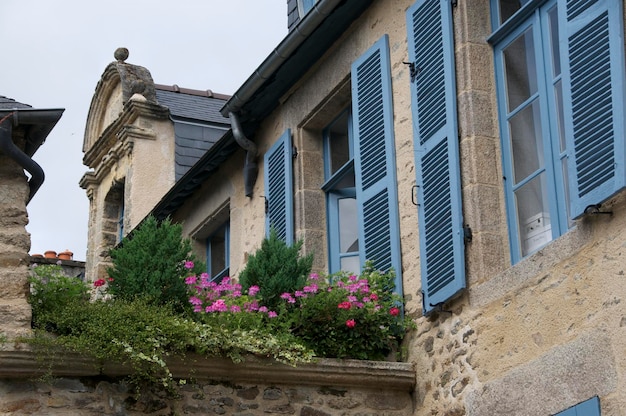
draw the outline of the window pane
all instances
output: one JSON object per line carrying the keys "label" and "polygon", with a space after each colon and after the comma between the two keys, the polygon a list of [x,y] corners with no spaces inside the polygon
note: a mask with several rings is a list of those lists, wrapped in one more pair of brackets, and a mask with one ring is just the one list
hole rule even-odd
{"label": "window pane", "polygon": [[565,152],[566,148],[566,141],[564,131],[563,97],[562,90],[562,83],[560,80],[555,84],[554,89],[557,118],[557,124],[559,139],[559,146],[560,152]]}
{"label": "window pane", "polygon": [[210,242],[210,270],[212,275],[216,275],[222,271],[226,268],[226,235],[225,237],[226,228],[224,227],[217,232],[211,237]]}
{"label": "window pane", "polygon": [[514,183],[518,183],[539,169],[543,167],[544,159],[541,132],[541,120],[539,110],[539,102],[536,100],[509,120],[509,125],[511,141],[511,148],[513,156]]}
{"label": "window pane", "polygon": [[359,248],[358,236],[357,207],[356,198],[343,198],[338,201],[339,221],[340,252],[343,253],[354,252],[358,252]]}
{"label": "window pane", "polygon": [[545,172],[532,180],[523,186],[515,192],[515,199],[517,207],[520,244],[522,251],[522,256],[525,256],[541,247],[546,243],[552,240],[551,226],[545,181]]}
{"label": "window pane", "polygon": [[348,129],[349,117],[349,112],[344,112],[341,116],[330,125],[328,129],[328,140],[330,151],[330,173],[333,174],[350,160],[349,135]]}
{"label": "window pane", "polygon": [[507,20],[524,5],[531,0],[499,0],[500,18],[500,23],[504,23]]}
{"label": "window pane", "polygon": [[360,264],[359,255],[354,256],[342,257],[340,261],[340,268],[344,271],[351,272],[356,275],[360,274]]}
{"label": "window pane", "polygon": [[503,50],[507,93],[508,111],[511,112],[537,92],[537,80],[533,33],[531,28],[521,35]]}
{"label": "window pane", "polygon": [[550,38],[550,44],[552,55],[553,76],[557,76],[561,74],[560,57],[560,52],[558,34],[558,24],[557,7],[553,7],[555,8],[550,9],[548,13],[549,24]]}

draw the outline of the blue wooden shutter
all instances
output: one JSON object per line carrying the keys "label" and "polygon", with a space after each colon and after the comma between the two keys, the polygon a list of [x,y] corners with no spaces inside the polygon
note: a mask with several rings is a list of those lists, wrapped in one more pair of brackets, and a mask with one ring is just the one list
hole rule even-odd
{"label": "blue wooden shutter", "polygon": [[625,168],[626,156],[624,148],[624,44],[622,0],[565,0],[559,10],[561,37],[561,44],[568,46],[562,60],[563,66],[565,129],[568,142],[571,213],[574,218],[581,216],[588,206],[603,202],[625,186],[626,172]]}
{"label": "blue wooden shutter", "polygon": [[401,294],[401,270],[398,211],[392,102],[391,89],[391,74],[389,58],[388,38],[386,34],[380,39],[364,54],[352,64],[351,79],[352,83],[353,125],[355,149],[355,170],[357,201],[361,218],[360,237],[360,254],[362,263],[366,260],[372,260],[376,268],[386,271],[393,267],[396,273],[396,292]]}
{"label": "blue wooden shutter", "polygon": [[417,185],[421,272],[424,314],[428,314],[438,305],[449,299],[465,287],[464,245],[456,107],[454,48],[451,4],[450,0],[419,0],[407,11],[409,58],[413,65],[411,82]]}
{"label": "blue wooden shutter", "polygon": [[266,235],[269,235],[270,229],[274,227],[279,238],[283,239],[288,244],[292,244],[294,236],[293,222],[293,178],[291,132],[289,128],[285,132],[269,150],[264,156],[265,178],[266,218]]}

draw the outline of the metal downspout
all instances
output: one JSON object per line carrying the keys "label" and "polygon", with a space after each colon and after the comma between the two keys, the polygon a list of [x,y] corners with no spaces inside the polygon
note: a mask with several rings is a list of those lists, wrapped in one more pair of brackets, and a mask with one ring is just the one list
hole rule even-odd
{"label": "metal downspout", "polygon": [[258,153],[256,144],[250,140],[245,136],[237,115],[233,112],[229,112],[228,116],[230,120],[233,136],[238,145],[247,151],[244,166],[244,179],[245,197],[251,197],[253,193],[253,189],[256,182],[258,172],[257,157]]}
{"label": "metal downspout", "polygon": [[27,204],[28,204],[43,183],[45,177],[43,169],[25,153],[14,144],[12,138],[12,121],[11,117],[17,119],[17,113],[12,112],[0,120],[0,150],[9,157],[14,160],[24,169],[30,173],[31,177],[28,183],[30,189]]}

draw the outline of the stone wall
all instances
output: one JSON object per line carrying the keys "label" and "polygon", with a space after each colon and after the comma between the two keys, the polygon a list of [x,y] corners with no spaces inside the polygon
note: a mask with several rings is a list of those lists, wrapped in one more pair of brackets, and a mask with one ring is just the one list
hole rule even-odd
{"label": "stone wall", "polygon": [[[28,222],[26,203],[29,192],[27,180],[23,168],[0,151],[0,301],[0,336],[13,337],[30,333],[31,309],[27,301],[29,264],[30,236],[25,227]],[[15,130],[13,139],[17,146],[23,148],[23,138],[19,137],[20,131]]]}
{"label": "stone wall", "polygon": [[[14,349],[0,352],[0,415],[142,415],[226,415],[251,416],[272,415],[325,416],[337,415],[354,416],[376,415],[401,416],[413,414],[412,392],[415,382],[415,374],[411,365],[402,363],[321,360],[317,363],[293,367],[263,360],[251,358],[239,365],[223,359],[198,359],[190,362],[175,364],[170,367],[175,376],[184,376],[188,381],[178,389],[178,398],[145,390],[137,397],[119,377],[125,371],[123,367],[111,365],[100,368],[88,358],[71,355],[52,357]],[[43,374],[48,381],[35,379]]]}

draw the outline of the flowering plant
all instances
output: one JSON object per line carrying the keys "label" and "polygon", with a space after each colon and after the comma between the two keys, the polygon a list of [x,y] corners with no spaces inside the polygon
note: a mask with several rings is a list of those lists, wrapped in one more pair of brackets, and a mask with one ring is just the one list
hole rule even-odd
{"label": "flowering plant", "polygon": [[[398,347],[407,329],[412,326],[412,321],[402,316],[400,297],[393,293],[394,283],[394,272],[383,273],[374,269],[368,262],[360,277],[341,272],[325,277],[314,273],[309,275],[305,285],[299,290],[282,293],[279,297],[282,301],[275,310],[262,306],[261,289],[257,286],[250,286],[246,293],[242,293],[242,286],[226,276],[220,283],[211,281],[206,273],[188,276],[185,280],[191,295],[189,299],[198,317],[206,322],[216,322],[234,329],[250,329],[264,326],[293,335],[322,357],[369,359],[383,359]],[[188,270],[194,265],[187,265]]]}
{"label": "flowering plant", "polygon": [[391,271],[386,273],[376,270],[369,261],[360,276],[342,272],[331,275],[324,279],[315,274],[311,275],[302,291],[297,291],[293,294],[284,294],[292,332],[320,356],[328,357],[378,360],[386,358],[389,354],[397,350],[407,330],[414,326],[413,322],[401,312],[402,298],[393,292],[395,274]]}

